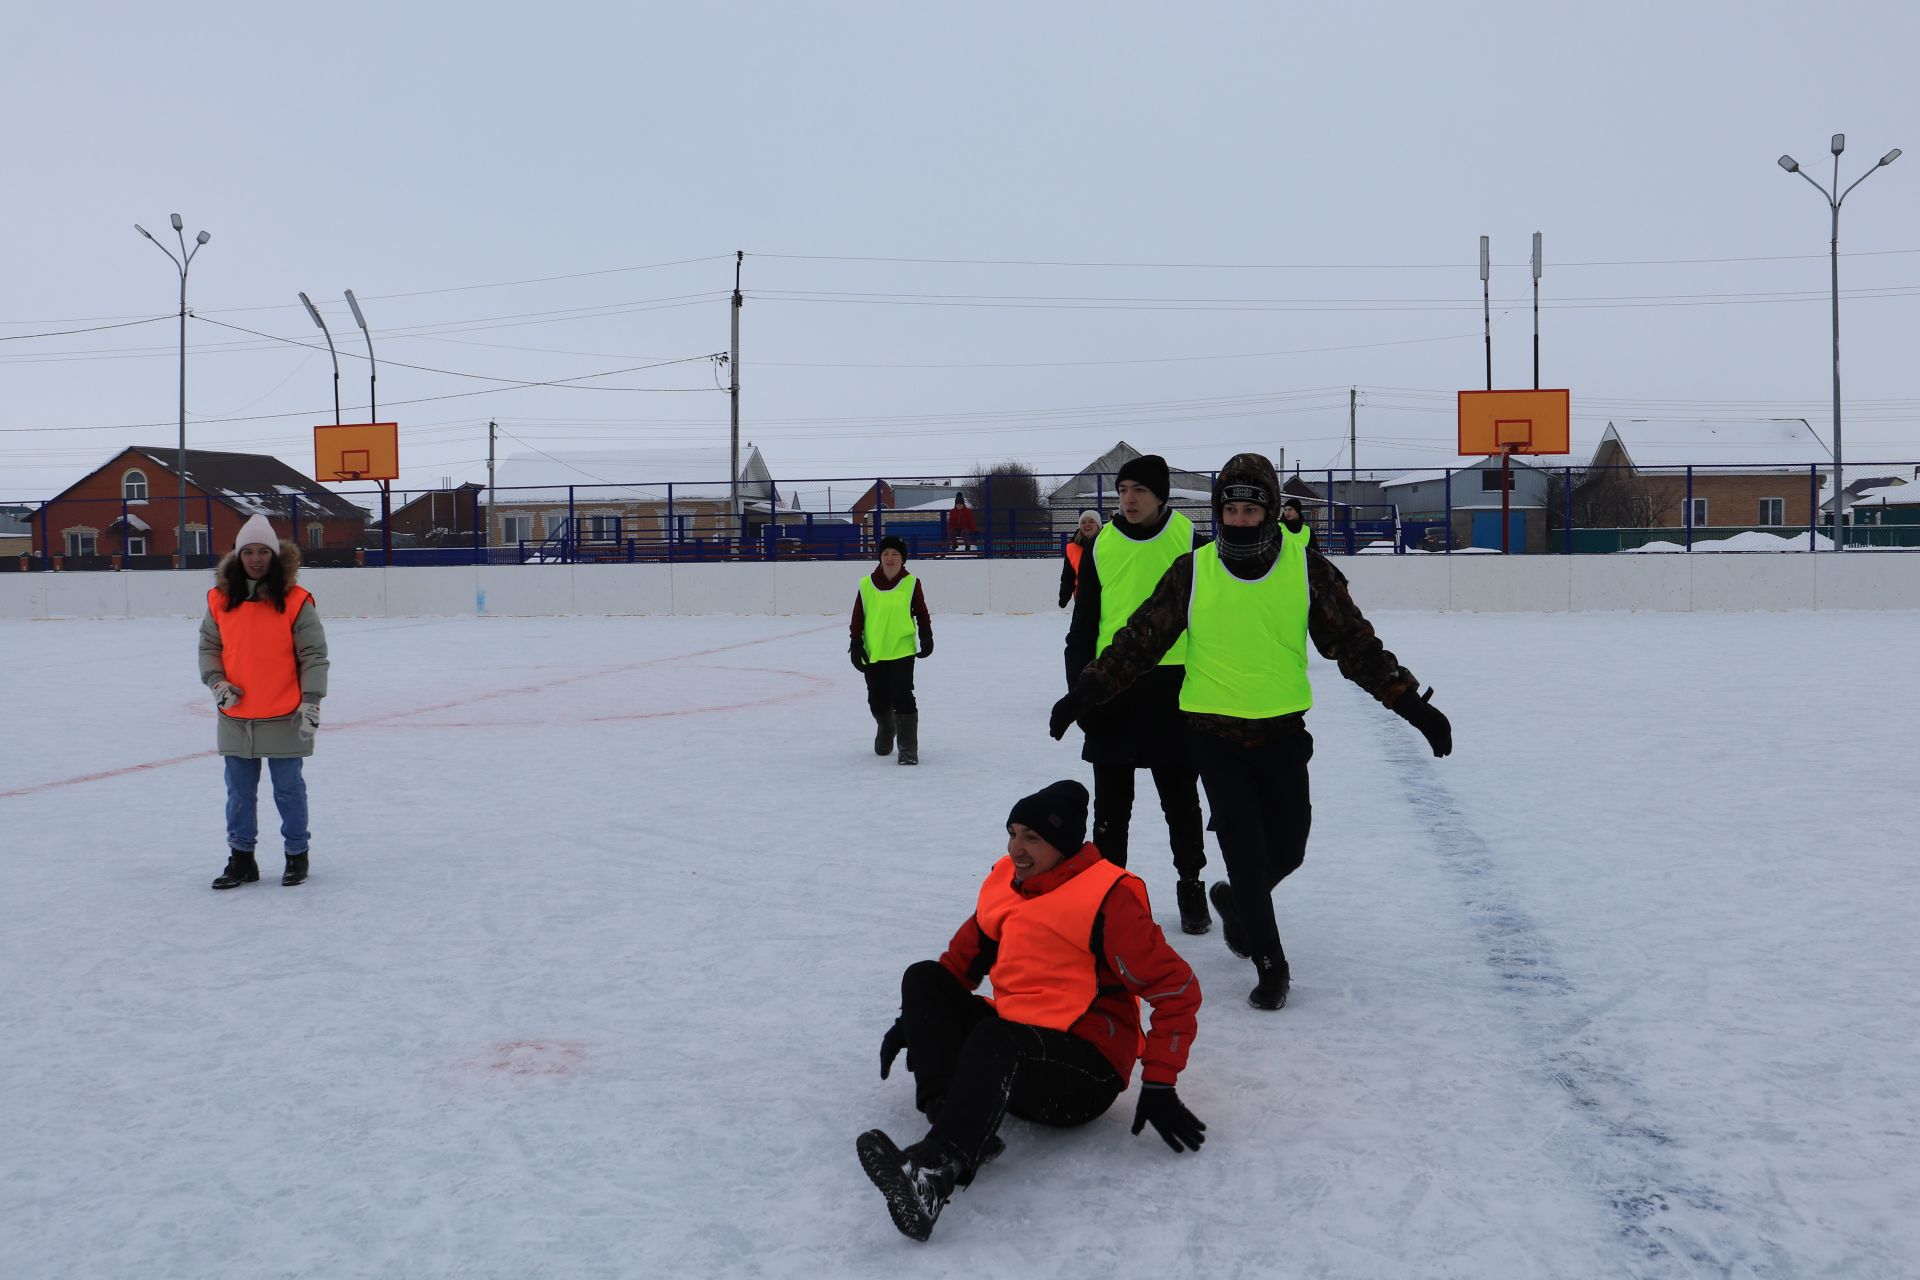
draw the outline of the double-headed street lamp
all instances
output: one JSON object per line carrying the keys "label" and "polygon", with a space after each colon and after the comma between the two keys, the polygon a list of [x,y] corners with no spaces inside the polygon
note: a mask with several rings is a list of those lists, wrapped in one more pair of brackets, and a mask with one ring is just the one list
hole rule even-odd
{"label": "double-headed street lamp", "polygon": [[[189,250],[185,242],[182,216],[173,212],[170,222],[180,241],[180,253],[177,257],[142,226],[135,224],[136,230],[164,252],[177,268],[180,283],[179,332],[179,427],[177,473],[179,500],[179,513],[177,537],[178,566],[184,568],[186,561],[186,487],[187,481],[185,427],[186,320],[187,316],[187,279],[191,261],[201,247],[210,242],[210,233],[203,230],[197,234],[193,249]],[[211,529],[209,529],[209,548],[211,544]]]}
{"label": "double-headed street lamp", "polygon": [[1831,210],[1831,260],[1833,375],[1832,440],[1834,487],[1834,550],[1843,551],[1845,544],[1845,494],[1843,481],[1841,383],[1840,376],[1840,321],[1838,267],[1838,231],[1840,207],[1847,195],[1871,174],[1890,164],[1903,153],[1897,147],[1882,157],[1876,165],[1842,191],[1839,185],[1839,158],[1845,147],[1845,134],[1834,134],[1829,148],[1834,158],[1833,189],[1829,190],[1807,174],[1790,155],[1782,155],[1777,162],[1786,172],[1799,174],[1826,198]]}

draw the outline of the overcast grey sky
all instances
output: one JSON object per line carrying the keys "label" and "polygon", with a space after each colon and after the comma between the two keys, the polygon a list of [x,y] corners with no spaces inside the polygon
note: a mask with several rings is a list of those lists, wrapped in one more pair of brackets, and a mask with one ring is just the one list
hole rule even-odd
{"label": "overcast grey sky", "polygon": [[[1529,237],[1545,233],[1543,385],[1572,388],[1577,449],[1614,418],[1809,416],[1824,432],[1829,394],[1827,206],[1774,160],[1789,151],[1826,181],[1829,134],[1846,131],[1845,183],[1895,145],[1913,151],[1853,193],[1841,220],[1849,458],[1920,459],[1920,390],[1912,354],[1920,303],[1920,97],[1913,86],[1920,8],[1910,3],[1324,5],[357,3],[320,6],[40,4],[11,11],[0,52],[8,163],[0,340],[0,499],[50,496],[125,444],[175,441],[177,276],[132,224],[163,232],[173,210],[214,237],[191,268],[188,391],[190,445],[274,452],[310,472],[312,424],[331,420],[331,366],[295,292],[320,300],[340,342],[347,421],[365,418],[365,349],[340,296],[353,287],[375,329],[381,413],[402,423],[403,484],[483,478],[487,419],[500,421],[503,453],[726,443],[727,404],[707,355],[726,350],[733,251],[744,249],[743,430],[781,478],[953,472],[1006,457],[1069,472],[1120,437],[1196,468],[1248,447],[1312,467],[1346,463],[1347,386],[1361,387],[1360,467],[1434,464],[1454,455],[1453,390],[1483,385],[1477,236],[1493,236],[1496,384],[1530,384]],[[567,387],[516,388],[475,378],[544,381],[681,360]],[[149,317],[157,322],[49,338],[22,336]]]}

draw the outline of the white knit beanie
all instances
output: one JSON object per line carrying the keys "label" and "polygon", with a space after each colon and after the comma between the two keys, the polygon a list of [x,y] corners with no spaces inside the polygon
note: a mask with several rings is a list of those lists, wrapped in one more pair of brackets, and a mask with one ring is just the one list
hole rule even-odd
{"label": "white knit beanie", "polygon": [[234,549],[236,553],[243,547],[251,543],[257,543],[278,551],[280,540],[266,516],[259,514],[254,514],[244,523],[235,539]]}
{"label": "white knit beanie", "polygon": [[1087,518],[1092,518],[1098,523],[1104,523],[1099,513],[1096,511],[1089,509],[1081,512],[1078,520],[1083,523]]}

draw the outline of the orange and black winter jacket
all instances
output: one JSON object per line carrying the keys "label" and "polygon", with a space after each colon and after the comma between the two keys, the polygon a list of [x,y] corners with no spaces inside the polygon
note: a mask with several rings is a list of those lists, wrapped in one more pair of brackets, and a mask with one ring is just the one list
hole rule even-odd
{"label": "orange and black winter jacket", "polygon": [[[1129,874],[1113,885],[1093,922],[1087,946],[1095,961],[1096,995],[1091,1006],[1067,1030],[1101,1049],[1124,1085],[1139,1061],[1145,1082],[1171,1084],[1185,1066],[1196,1029],[1202,991],[1191,969],[1165,938],[1152,916],[1144,883]],[[999,957],[999,944],[985,934],[974,916],[955,933],[939,962],[971,990],[979,987]],[[1068,860],[1016,887],[1024,897],[1040,896],[1068,882],[1102,858],[1090,842]],[[1139,1004],[1142,999],[1153,1008],[1142,1048]]]}

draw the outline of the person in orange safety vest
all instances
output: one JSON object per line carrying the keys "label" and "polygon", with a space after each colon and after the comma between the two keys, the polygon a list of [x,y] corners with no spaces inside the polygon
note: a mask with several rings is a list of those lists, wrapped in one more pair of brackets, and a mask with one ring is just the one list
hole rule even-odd
{"label": "person in orange safety vest", "polygon": [[[1127,1087],[1136,1062],[1142,1065],[1142,1087],[1131,1131],[1137,1136],[1149,1123],[1176,1153],[1202,1145],[1205,1127],[1181,1102],[1174,1087],[1192,1044],[1202,992],[1192,971],[1154,923],[1145,885],[1085,841],[1089,796],[1083,784],[1066,779],[1019,800],[1009,813],[1007,853],[985,877],[973,916],[957,931],[941,959],[912,964],[903,975],[901,1013],[881,1043],[881,1078],[904,1048],[916,1088],[916,1104],[931,1126],[925,1137],[902,1150],[878,1128],[861,1135],[855,1146],[864,1170],[885,1196],[894,1224],[909,1237],[925,1241],[949,1195],[1005,1149],[997,1131],[1005,1113],[1057,1128],[1083,1125],[1104,1114]],[[1141,1033],[1140,1001],[1152,1006],[1151,1026]],[[986,977],[992,981],[993,999],[972,994]]]}
{"label": "person in orange safety vest", "polygon": [[329,667],[326,637],[312,596],[295,582],[301,558],[296,544],[279,539],[266,516],[255,514],[240,528],[233,553],[222,558],[199,630],[199,671],[217,706],[217,748],[223,759],[227,788],[228,864],[211,886],[222,890],[257,881],[257,794],[264,759],[269,770],[287,859],[282,885],[299,885],[307,879],[310,837],[303,759],[312,753]]}

